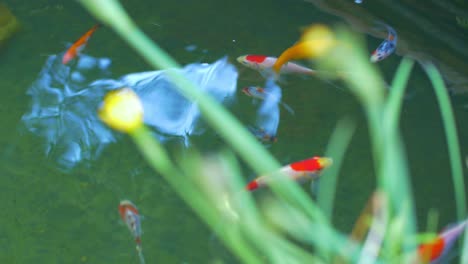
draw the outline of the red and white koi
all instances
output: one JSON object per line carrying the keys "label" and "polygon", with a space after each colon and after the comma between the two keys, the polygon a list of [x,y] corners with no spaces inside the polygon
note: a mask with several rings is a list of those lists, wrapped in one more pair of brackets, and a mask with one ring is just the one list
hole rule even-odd
{"label": "red and white koi", "polygon": [[100,24],[96,24],[69,47],[63,56],[62,61],[63,64],[67,64],[70,61],[77,57],[79,54],[85,47],[89,39],[97,29],[101,26]]}
{"label": "red and white koi", "polygon": [[[259,71],[264,71],[271,70],[279,58],[274,57],[270,57],[262,55],[245,55],[237,58],[238,62],[247,67]],[[288,74],[292,73],[301,74],[310,74],[312,75],[316,73],[316,71],[312,69],[300,65],[292,62],[288,62],[283,64],[277,73]]]}
{"label": "red and white koi", "polygon": [[421,263],[428,263],[432,264],[436,263],[448,253],[458,238],[465,230],[468,225],[468,219],[453,226],[448,228],[444,231],[437,235],[435,239],[430,242],[422,244],[418,247],[418,253],[419,257],[423,262]]}
{"label": "red and white koi", "polygon": [[[256,86],[251,86],[247,87],[242,88],[242,92],[248,96],[252,97],[257,99],[264,100],[268,97],[269,93],[266,90],[266,88],[264,88]],[[294,115],[294,111],[290,106],[283,102],[279,101],[280,104],[289,112],[293,115]]]}
{"label": "red and white koi", "polygon": [[397,39],[398,39],[396,31],[391,27],[387,25],[384,24],[388,31],[388,35],[386,39],[373,51],[371,57],[370,56],[370,61],[375,63],[384,59],[394,52],[396,49]]}
{"label": "red and white koi", "polygon": [[[318,178],[322,170],[332,165],[332,159],[327,157],[316,157],[318,156],[289,164],[279,169],[280,175],[285,175],[290,179],[295,181],[302,182],[308,180],[312,180]],[[266,176],[261,176],[248,183],[246,187],[247,190],[252,191],[262,187],[267,186],[270,182],[275,180],[275,176],[265,175]]]}
{"label": "red and white koi", "polygon": [[118,209],[121,217],[123,221],[127,226],[133,236],[136,243],[136,247],[139,258],[141,264],[144,264],[145,262],[142,252],[141,235],[141,221],[139,213],[136,207],[131,201],[127,200],[122,200],[119,205]]}

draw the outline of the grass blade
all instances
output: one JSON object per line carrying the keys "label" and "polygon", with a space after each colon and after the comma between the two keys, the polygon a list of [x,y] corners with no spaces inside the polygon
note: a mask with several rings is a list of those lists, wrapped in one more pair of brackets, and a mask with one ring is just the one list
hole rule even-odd
{"label": "grass blade", "polygon": [[462,159],[461,157],[455,119],[447,89],[439,72],[432,63],[431,64],[423,65],[432,83],[438,102],[446,135],[447,142],[453,181],[457,208],[457,217],[459,221],[463,220],[466,216],[466,196],[465,185],[463,175]]}

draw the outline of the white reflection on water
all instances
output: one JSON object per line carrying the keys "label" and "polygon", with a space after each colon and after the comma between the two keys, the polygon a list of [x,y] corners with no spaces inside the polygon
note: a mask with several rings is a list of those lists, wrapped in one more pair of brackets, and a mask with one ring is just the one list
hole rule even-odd
{"label": "white reflection on water", "polygon": [[264,93],[265,97],[261,105],[258,110],[257,115],[256,127],[265,132],[263,136],[272,137],[276,137],[277,131],[279,125],[280,117],[280,112],[279,105],[281,101],[281,89],[272,79],[268,79],[264,87],[265,92]]}
{"label": "white reflection on water", "polygon": [[[82,161],[90,161],[96,158],[107,144],[116,140],[118,134],[105,126],[97,117],[96,111],[100,104],[104,95],[110,90],[126,86],[135,90],[142,100],[145,114],[145,123],[154,128],[159,134],[161,141],[175,136],[182,137],[185,145],[189,144],[188,137],[193,134],[200,134],[204,129],[197,123],[200,113],[197,105],[184,98],[168,80],[164,71],[156,71],[128,74],[116,80],[108,79],[111,60],[106,58],[94,58],[83,54],[71,67],[61,63],[61,56],[57,55],[50,56],[47,60],[37,79],[26,92],[31,96],[31,110],[22,116],[22,121],[27,130],[44,139],[45,153],[64,168],[70,168]],[[210,64],[191,63],[178,71],[219,102],[223,102],[235,92],[237,81],[237,72],[234,66],[227,62],[227,57]]]}

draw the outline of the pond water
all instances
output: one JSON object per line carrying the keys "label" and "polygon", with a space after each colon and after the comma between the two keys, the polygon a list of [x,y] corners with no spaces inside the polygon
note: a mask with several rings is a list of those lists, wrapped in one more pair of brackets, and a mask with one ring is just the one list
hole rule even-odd
{"label": "pond water", "polygon": [[[1,49],[0,84],[4,92],[0,99],[0,116],[4,123],[1,127],[0,179],[2,206],[0,221],[0,263],[138,263],[133,242],[118,214],[117,207],[121,199],[129,199],[137,205],[142,215],[143,243],[147,263],[237,263],[236,259],[227,252],[213,234],[177,196],[166,183],[147,166],[131,141],[125,136],[113,132],[104,138],[74,139],[92,143],[90,149],[81,149],[83,153],[92,153],[63,161],[56,135],[28,128],[24,121],[33,106],[30,90],[41,78],[41,73],[51,58],[64,52],[68,46],[97,22],[75,1],[4,1],[22,24],[22,30]],[[277,56],[299,38],[301,28],[313,23],[346,23],[341,18],[322,11],[312,3],[282,0],[232,1],[170,1],[128,0],[121,2],[143,31],[183,65],[194,63],[214,63],[225,56],[236,68],[237,90],[231,93],[230,110],[247,126],[256,122],[259,105],[240,91],[245,86],[265,85],[265,79],[260,74],[237,63],[236,57],[247,54],[261,54]],[[346,156],[339,178],[333,222],[339,230],[348,233],[375,185],[366,120],[356,99],[339,83],[331,83],[313,77],[287,76],[281,83],[281,100],[295,110],[293,115],[281,108],[276,142],[265,146],[283,164],[322,154],[337,121],[348,115],[359,125]],[[425,227],[428,209],[435,208],[439,213],[439,228],[457,219],[445,137],[436,100],[431,85],[420,66],[416,66],[410,80],[407,98],[403,105],[401,126],[408,155],[420,228]],[[104,60],[101,68],[86,68],[86,82],[100,79],[117,80],[127,74],[153,70],[109,28],[102,27],[92,36],[84,53],[95,61]],[[213,151],[223,147],[223,142],[201,122],[199,131],[190,136],[189,143],[178,134],[163,133],[171,150],[194,146],[205,151]],[[463,158],[468,154],[468,139],[467,98],[456,94],[453,98]],[[66,139],[80,129],[105,130],[99,123],[86,122],[78,115],[73,115],[65,124],[61,134]],[[376,64],[389,83],[403,55],[401,51]],[[83,98],[94,104],[78,105],[76,110],[94,110],[103,92],[87,91]],[[356,4],[350,0],[350,11],[362,9],[377,15],[383,12],[376,5]],[[364,35],[370,53],[383,40],[369,35]],[[466,34],[467,30],[461,27],[454,32]],[[437,50],[438,42],[434,42],[431,50]],[[51,152],[50,145],[60,150]],[[451,53],[440,44],[445,53]]]}

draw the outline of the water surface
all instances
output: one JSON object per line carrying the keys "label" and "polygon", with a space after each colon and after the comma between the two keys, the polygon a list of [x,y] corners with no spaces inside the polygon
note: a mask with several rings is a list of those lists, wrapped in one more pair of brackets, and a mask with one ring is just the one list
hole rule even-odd
{"label": "water surface", "polygon": [[[24,128],[20,119],[30,110],[32,99],[26,92],[37,79],[49,56],[62,53],[68,44],[75,40],[96,22],[79,4],[69,1],[12,1],[5,1],[23,25],[22,30],[1,51],[0,82],[2,89],[0,116],[4,123],[0,130],[2,150],[0,173],[1,196],[3,203],[0,220],[0,262],[5,263],[137,263],[133,240],[118,216],[117,207],[120,199],[130,199],[138,206],[143,216],[143,245],[147,263],[209,263],[218,259],[228,263],[236,263],[235,259],[227,253],[214,236],[184,204],[161,178],[148,167],[127,137],[119,135],[94,158],[77,163],[71,168],[62,168],[53,155],[46,155],[46,140]],[[300,34],[300,28],[312,23],[345,23],[339,17],[325,13],[310,3],[280,0],[238,1],[140,1],[120,1],[145,32],[184,65],[197,62],[212,63],[226,55],[239,72],[236,97],[230,108],[247,125],[255,121],[258,105],[239,91],[244,86],[263,85],[265,81],[261,75],[236,63],[234,58],[246,54],[277,55],[296,41]],[[281,109],[276,143],[269,146],[269,151],[283,164],[323,153],[336,122],[347,115],[359,124],[340,173],[333,222],[340,231],[348,232],[375,185],[367,128],[361,107],[350,93],[321,80],[309,77],[289,76],[281,84],[282,100],[295,110],[294,116]],[[401,126],[408,153],[419,222],[424,226],[428,209],[435,208],[440,212],[440,226],[455,220],[455,206],[444,133],[433,91],[421,68],[417,66],[412,75],[408,89],[410,95],[403,105]],[[105,77],[91,71],[89,78],[108,78],[117,79],[125,74],[153,70],[110,29],[103,27],[94,35],[85,51],[88,56],[110,58],[112,62]],[[454,106],[463,156],[467,155],[468,122],[466,118],[466,98],[457,95]],[[192,138],[192,145],[207,151],[219,149],[224,143],[207,127],[205,133]],[[377,65],[389,83],[401,58],[401,54],[391,56]],[[370,52],[383,40],[363,34]],[[364,3],[355,8],[363,8],[377,15],[383,11]],[[184,146],[176,140],[167,144],[172,149]],[[246,178],[254,176],[247,173]]]}

